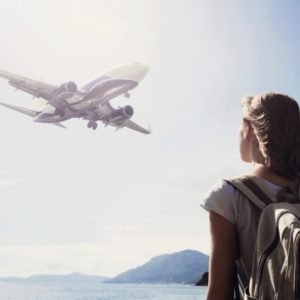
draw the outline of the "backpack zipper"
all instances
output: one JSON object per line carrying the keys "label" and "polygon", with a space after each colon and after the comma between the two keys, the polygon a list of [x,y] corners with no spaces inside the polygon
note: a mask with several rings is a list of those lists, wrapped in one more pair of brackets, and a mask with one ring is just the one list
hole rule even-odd
{"label": "backpack zipper", "polygon": [[261,282],[262,275],[265,263],[267,258],[270,254],[276,247],[278,245],[279,239],[279,233],[278,228],[277,230],[279,220],[283,215],[287,213],[292,213],[288,211],[282,211],[278,216],[276,224],[276,232],[275,237],[271,244],[270,245],[262,254],[259,259],[258,266],[258,271],[255,284],[256,288],[255,289],[255,293],[254,293],[256,298],[259,298],[259,293]]}
{"label": "backpack zipper", "polygon": [[262,275],[265,263],[267,258],[270,254],[276,247],[278,245],[279,239],[279,232],[277,229],[276,232],[275,238],[271,244],[263,253],[260,257],[258,265],[258,272],[255,284],[256,287],[255,292],[255,297],[258,298],[259,298],[259,293],[261,282]]}

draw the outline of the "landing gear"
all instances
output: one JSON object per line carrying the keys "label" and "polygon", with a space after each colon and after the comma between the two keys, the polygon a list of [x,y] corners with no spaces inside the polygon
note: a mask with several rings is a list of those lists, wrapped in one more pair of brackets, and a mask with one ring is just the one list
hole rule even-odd
{"label": "landing gear", "polygon": [[94,121],[89,121],[87,125],[88,128],[92,128],[93,130],[97,129],[97,125],[98,126],[96,122]]}
{"label": "landing gear", "polygon": [[131,95],[127,92],[123,95],[127,98],[131,97],[129,96]]}

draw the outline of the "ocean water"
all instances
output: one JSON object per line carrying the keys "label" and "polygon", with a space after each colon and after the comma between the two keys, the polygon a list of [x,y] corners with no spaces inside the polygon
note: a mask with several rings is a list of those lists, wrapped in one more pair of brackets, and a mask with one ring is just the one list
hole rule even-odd
{"label": "ocean water", "polygon": [[116,284],[74,283],[4,283],[0,283],[0,299],[3,300],[204,300],[207,289],[206,287],[199,287],[187,285],[182,285],[168,284],[163,285],[145,284]]}

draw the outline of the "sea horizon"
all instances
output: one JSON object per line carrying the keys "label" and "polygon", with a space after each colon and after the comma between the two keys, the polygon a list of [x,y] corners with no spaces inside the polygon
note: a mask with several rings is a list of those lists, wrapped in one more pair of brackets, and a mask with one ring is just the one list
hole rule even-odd
{"label": "sea horizon", "polygon": [[141,299],[146,300],[204,300],[206,295],[207,287],[202,287],[184,284],[143,284],[111,283],[64,283],[41,283],[33,282],[29,283],[19,282],[0,282],[0,300],[53,300],[55,299],[66,300],[137,300]]}

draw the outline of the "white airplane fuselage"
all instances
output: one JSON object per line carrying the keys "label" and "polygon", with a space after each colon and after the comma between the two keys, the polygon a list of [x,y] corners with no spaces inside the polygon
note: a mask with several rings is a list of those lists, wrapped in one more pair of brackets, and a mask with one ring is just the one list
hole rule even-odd
{"label": "white airplane fuselage", "polygon": [[[139,82],[144,78],[148,71],[148,67],[142,64],[134,63],[119,66],[108,71],[85,83],[79,90],[74,93],[68,92],[63,92],[55,96],[51,100],[52,104],[57,103],[56,108],[52,105],[48,104],[44,108],[34,119],[35,122],[48,123],[54,123],[64,121],[71,118],[81,117],[87,120],[92,120],[98,118],[103,118],[108,117],[105,105],[102,109],[100,104],[103,104],[118,96],[122,95],[129,96],[128,92],[138,86]],[[95,106],[99,106],[95,112]]]}
{"label": "white airplane fuselage", "polygon": [[146,75],[149,69],[146,65],[139,63],[128,63],[111,69],[103,73],[83,84],[79,89],[73,81],[66,82],[57,86],[15,74],[0,69],[0,77],[8,80],[8,83],[16,89],[30,94],[35,98],[42,98],[46,103],[40,111],[33,110],[7,103],[0,102],[0,105],[29,116],[33,118],[35,122],[44,123],[50,123],[62,127],[66,127],[60,122],[73,118],[81,118],[88,121],[87,128],[97,129],[97,122],[100,121],[106,125],[110,125],[119,128],[126,127],[145,134],[151,133],[151,131],[142,127],[131,120],[134,112],[133,108],[129,104],[122,107],[115,108],[110,104],[110,100],[121,95],[129,98],[129,91],[138,86],[140,82]]}

